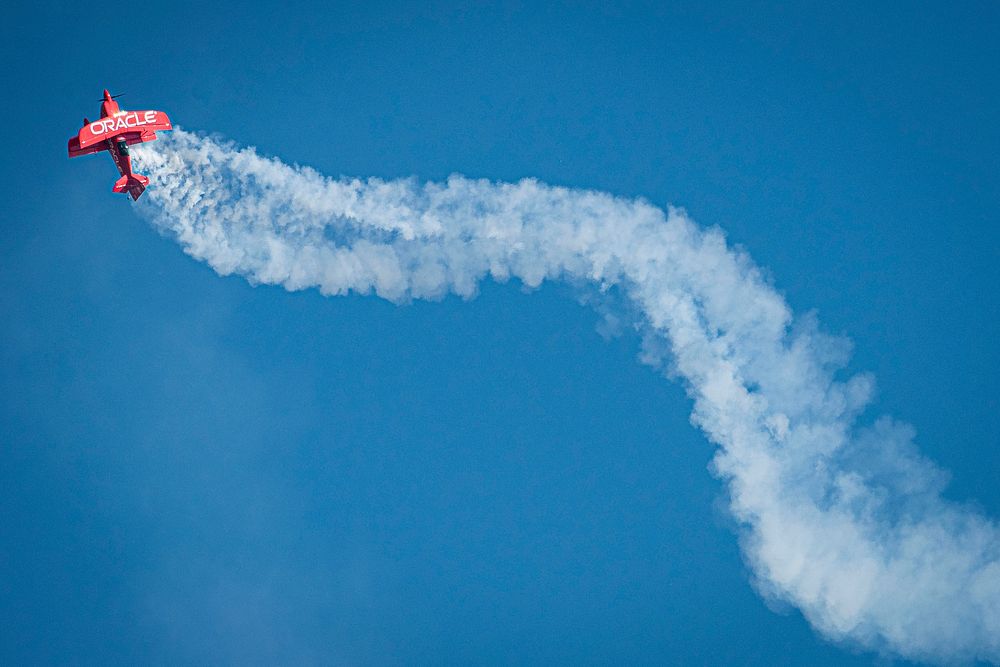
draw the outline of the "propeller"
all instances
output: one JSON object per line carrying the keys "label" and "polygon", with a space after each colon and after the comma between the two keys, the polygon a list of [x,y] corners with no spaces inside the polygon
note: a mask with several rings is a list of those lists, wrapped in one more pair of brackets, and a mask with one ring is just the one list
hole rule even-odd
{"label": "propeller", "polygon": [[[112,95],[109,97],[113,100],[118,98],[124,95],[124,93],[120,93],[118,94]],[[104,102],[105,100],[103,97],[101,101],[100,99],[100,102]]]}

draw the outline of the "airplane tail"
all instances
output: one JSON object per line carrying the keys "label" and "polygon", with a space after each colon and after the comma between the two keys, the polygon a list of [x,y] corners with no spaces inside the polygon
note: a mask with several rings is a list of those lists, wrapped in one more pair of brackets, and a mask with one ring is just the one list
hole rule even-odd
{"label": "airplane tail", "polygon": [[149,178],[141,174],[123,175],[117,180],[113,188],[113,192],[118,193],[128,192],[131,196],[133,200],[137,200],[149,183]]}

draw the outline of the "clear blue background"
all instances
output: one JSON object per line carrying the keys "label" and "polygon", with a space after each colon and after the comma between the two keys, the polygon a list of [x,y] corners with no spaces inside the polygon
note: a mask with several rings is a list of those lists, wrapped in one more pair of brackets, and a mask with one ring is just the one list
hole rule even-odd
{"label": "clear blue background", "polygon": [[766,268],[797,311],[816,308],[826,329],[857,341],[853,368],[875,371],[881,391],[869,417],[888,412],[917,426],[921,449],[955,474],[949,493],[1000,517],[999,380],[1000,14],[997,3],[740,5],[505,6],[158,3],[76,3],[7,6],[0,45],[5,95],[0,255],[0,663],[616,663],[867,664],[876,658],[821,641],[795,609],[769,609],[749,585],[720,484],[706,469],[713,449],[686,421],[690,406],[681,389],[637,363],[635,338],[604,340],[594,332],[597,318],[560,285],[527,295],[516,285],[485,285],[477,300],[395,306],[370,297],[327,298],[220,278],[149,228],[110,188],[117,174],[106,155],[67,161],[64,142],[97,107],[102,87],[125,93],[123,107],[164,109],[186,129],[213,132],[332,175],[525,177],[682,205],[702,224],[720,224]]}

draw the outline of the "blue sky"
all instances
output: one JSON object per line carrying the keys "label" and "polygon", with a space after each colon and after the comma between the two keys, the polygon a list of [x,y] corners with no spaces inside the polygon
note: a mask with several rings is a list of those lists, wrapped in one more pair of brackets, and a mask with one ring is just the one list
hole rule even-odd
{"label": "blue sky", "polygon": [[765,268],[796,311],[816,309],[825,329],[854,339],[852,369],[874,371],[880,391],[868,415],[887,413],[915,425],[920,449],[953,474],[948,494],[1000,517],[998,383],[1000,103],[1000,11],[990,4],[772,7],[565,7],[196,5],[180,3],[122,17],[84,4],[13,9],[0,48],[8,75],[9,146],[1,164],[6,231],[0,246],[0,658],[3,662],[192,663],[734,662],[748,664],[868,664],[875,656],[827,643],[791,608],[770,608],[751,588],[719,482],[707,470],[713,447],[687,421],[691,406],[682,389],[636,362],[637,339],[599,337],[596,317],[559,284],[526,295],[516,284],[485,284],[479,298],[397,306],[369,297],[326,298],[219,277],[158,234],[110,191],[116,172],[106,156],[67,161],[64,142],[97,107],[102,87],[127,93],[122,106],[163,109],[185,129],[213,132],[329,174],[440,179],[454,172],[504,181],[525,177],[683,206],[700,224],[719,224]]}

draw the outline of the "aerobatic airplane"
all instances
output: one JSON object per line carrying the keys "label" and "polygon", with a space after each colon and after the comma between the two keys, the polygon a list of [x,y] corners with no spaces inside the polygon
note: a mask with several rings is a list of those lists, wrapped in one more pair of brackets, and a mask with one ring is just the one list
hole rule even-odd
{"label": "aerobatic airplane", "polygon": [[133,172],[128,145],[156,140],[156,130],[169,130],[173,128],[167,115],[159,111],[122,111],[115,99],[118,95],[112,96],[106,88],[103,94],[99,121],[91,122],[85,117],[78,135],[69,139],[68,150],[70,158],[105,151],[109,151],[121,176],[114,185],[113,192],[118,193],[126,192],[136,201],[149,183],[148,177]]}

